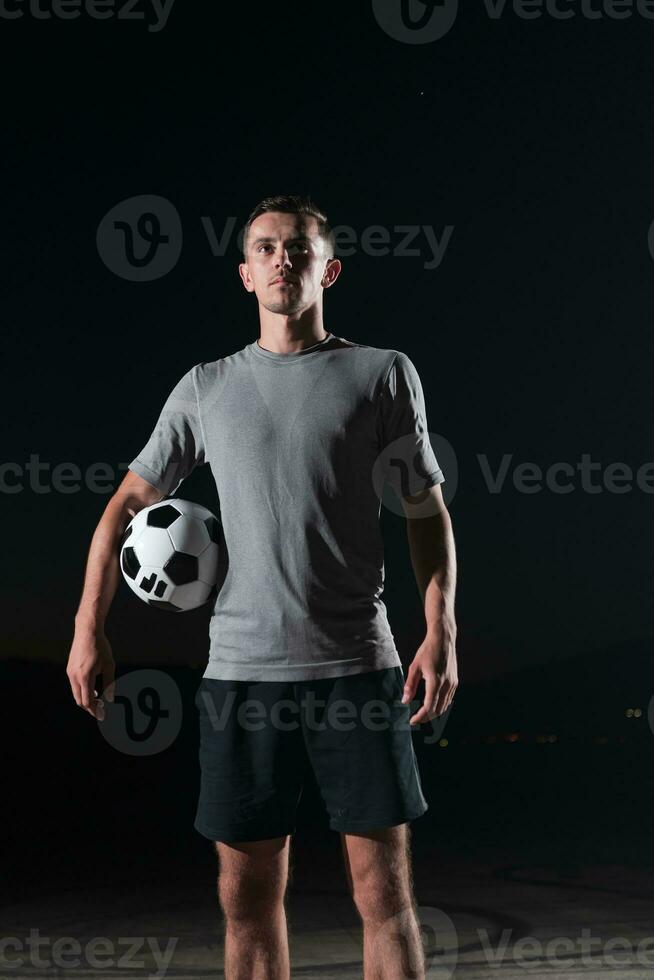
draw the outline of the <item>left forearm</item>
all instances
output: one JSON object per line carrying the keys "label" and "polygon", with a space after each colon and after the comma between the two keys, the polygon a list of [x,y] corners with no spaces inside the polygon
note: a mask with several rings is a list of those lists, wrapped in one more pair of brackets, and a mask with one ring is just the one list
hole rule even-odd
{"label": "left forearm", "polygon": [[407,530],[411,560],[418,587],[424,605],[427,633],[439,632],[445,617],[449,620],[450,625],[454,625],[454,609],[457,571],[455,545],[451,520],[448,511],[444,510],[433,516],[417,519],[407,518]]}

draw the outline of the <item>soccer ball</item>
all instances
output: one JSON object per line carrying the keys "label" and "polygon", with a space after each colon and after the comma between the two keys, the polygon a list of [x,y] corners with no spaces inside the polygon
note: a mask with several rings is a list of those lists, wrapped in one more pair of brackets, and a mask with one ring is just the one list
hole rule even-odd
{"label": "soccer ball", "polygon": [[218,543],[219,523],[216,517],[203,506],[184,499],[171,498],[141,509],[126,528],[121,542],[120,565],[125,580],[135,594],[146,603],[157,608],[170,611],[186,611],[198,608],[216,596],[219,547]]}

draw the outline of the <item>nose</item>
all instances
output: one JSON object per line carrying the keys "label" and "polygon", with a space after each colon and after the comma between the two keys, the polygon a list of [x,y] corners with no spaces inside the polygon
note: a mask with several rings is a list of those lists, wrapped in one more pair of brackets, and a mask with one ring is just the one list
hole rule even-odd
{"label": "nose", "polygon": [[275,269],[280,271],[281,274],[286,269],[290,269],[292,264],[290,258],[288,250],[282,245],[276,252],[274,261]]}

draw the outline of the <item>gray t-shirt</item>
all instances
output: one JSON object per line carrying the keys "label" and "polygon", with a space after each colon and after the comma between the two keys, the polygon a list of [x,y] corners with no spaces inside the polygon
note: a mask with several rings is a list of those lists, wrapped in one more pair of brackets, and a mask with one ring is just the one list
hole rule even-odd
{"label": "gray t-shirt", "polygon": [[384,448],[403,436],[401,456],[414,464],[404,468],[403,488],[411,495],[445,480],[429,441],[422,386],[414,365],[404,353],[358,344],[329,333],[324,340],[295,354],[265,351],[256,340],[234,354],[194,366],[181,378],[167,399],[150,439],[128,467],[168,497],[174,495],[183,479],[199,464],[209,462],[218,492],[216,514],[221,522],[219,588],[210,622],[210,654],[204,677],[231,680],[294,681],[352,674],[401,665],[381,595],[384,583],[384,552],[380,527],[381,493],[373,481],[373,468]]}

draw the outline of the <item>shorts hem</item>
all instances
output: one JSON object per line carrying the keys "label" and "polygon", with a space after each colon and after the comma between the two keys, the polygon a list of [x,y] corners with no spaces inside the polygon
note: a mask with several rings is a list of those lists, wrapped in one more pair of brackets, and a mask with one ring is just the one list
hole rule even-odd
{"label": "shorts hem", "polygon": [[237,828],[224,828],[220,830],[208,830],[205,825],[196,822],[193,827],[200,835],[213,842],[240,843],[254,841],[273,839],[294,834],[296,830],[295,826],[283,828],[273,828],[273,830],[261,830]]}
{"label": "shorts hem", "polygon": [[329,825],[332,830],[345,833],[363,830],[371,830],[394,826],[404,823],[410,822],[417,819],[425,814],[429,808],[428,804],[424,809],[410,814],[371,818],[364,821],[360,820],[356,821],[346,820],[330,820]]}

